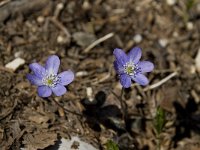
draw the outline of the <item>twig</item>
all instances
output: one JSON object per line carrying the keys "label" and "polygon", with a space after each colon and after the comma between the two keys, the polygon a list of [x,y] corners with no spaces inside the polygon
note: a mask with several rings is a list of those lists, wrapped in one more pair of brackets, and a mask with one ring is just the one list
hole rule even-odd
{"label": "twig", "polygon": [[5,5],[11,1],[9,0],[2,0],[4,1],[0,1],[0,6],[1,8],[4,4]]}
{"label": "twig", "polygon": [[57,19],[59,16],[61,12],[64,8],[64,4],[62,3],[58,3],[55,10],[54,15],[55,18]]}
{"label": "twig", "polygon": [[83,115],[76,112],[74,112],[65,108],[58,102],[56,100],[52,98],[53,101],[60,107],[65,111],[69,113],[76,114],[74,115],[81,116],[82,118]]}
{"label": "twig", "polygon": [[161,73],[166,73],[179,72],[180,71],[180,67],[177,67],[175,70],[169,69],[156,70],[156,69],[152,72],[158,74]]}
{"label": "twig", "polygon": [[177,72],[174,72],[172,73],[163,79],[156,83],[151,85],[148,87],[144,88],[144,91],[146,91],[156,88],[160,86],[172,78],[178,74]]}
{"label": "twig", "polygon": [[110,33],[106,35],[95,41],[91,44],[85,49],[84,49],[83,53],[87,53],[93,48],[97,45],[106,40],[114,36],[114,33]]}
{"label": "twig", "polygon": [[97,80],[99,81],[95,81],[93,84],[92,82],[92,85],[96,85],[105,81],[110,78],[110,73],[107,74],[107,75],[99,79]]}
{"label": "twig", "polygon": [[71,39],[71,35],[65,26],[61,23],[54,17],[48,19],[53,23],[60,29],[63,31],[69,40]]}

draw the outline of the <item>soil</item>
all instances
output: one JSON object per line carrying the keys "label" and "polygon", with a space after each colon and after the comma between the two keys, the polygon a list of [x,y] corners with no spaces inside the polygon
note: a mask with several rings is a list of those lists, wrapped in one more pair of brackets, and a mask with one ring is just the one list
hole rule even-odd
{"label": "soil", "polygon": [[[164,1],[154,0],[60,0],[36,0],[32,1],[26,0],[0,0],[0,149],[4,150],[11,149],[16,150],[22,147],[29,149],[46,149],[62,137],[69,139],[72,135],[77,135],[83,140],[91,144],[98,149],[105,149],[105,145],[110,139],[118,144],[121,150],[156,150],[158,143],[158,138],[154,124],[156,113],[156,108],[161,107],[165,112],[165,124],[160,135],[160,143],[162,150],[200,150],[200,73],[194,62],[200,47],[200,2],[196,0],[168,0]],[[112,53],[115,47],[124,49],[127,53],[134,45],[142,48],[142,59],[152,61],[155,65],[155,70],[147,75],[151,84],[145,88],[134,83],[131,88],[125,90],[123,97],[126,107],[126,119],[123,118],[120,100],[121,86],[117,75],[113,68],[114,57]],[[28,65],[34,61],[44,65],[46,59],[53,54],[58,55],[61,60],[60,71],[71,69],[76,75],[75,80],[67,87],[68,91],[64,96],[58,97],[53,96],[47,99],[43,99],[37,95],[36,87],[29,83],[25,76],[30,72]],[[10,62],[18,57],[23,58],[26,62],[14,71],[5,67]],[[103,40],[98,43],[94,42],[102,38]],[[66,109],[79,114],[70,113]],[[54,102],[57,101],[60,105]]]}

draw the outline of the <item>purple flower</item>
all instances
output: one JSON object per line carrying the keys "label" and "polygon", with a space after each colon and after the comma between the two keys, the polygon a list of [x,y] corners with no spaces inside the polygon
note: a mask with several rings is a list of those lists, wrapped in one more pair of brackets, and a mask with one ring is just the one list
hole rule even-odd
{"label": "purple flower", "polygon": [[29,74],[27,75],[27,79],[33,84],[38,86],[37,90],[40,97],[47,97],[51,96],[52,92],[57,96],[60,96],[66,93],[67,89],[66,91],[65,85],[67,85],[71,83],[74,79],[74,73],[71,71],[70,70],[62,72],[63,73],[58,74],[57,75],[60,64],[60,60],[58,56],[54,55],[48,57],[45,67],[44,67],[37,63],[33,63],[29,65],[30,68],[33,72],[33,74]]}
{"label": "purple flower", "polygon": [[131,85],[131,80],[132,80],[143,86],[147,85],[149,82],[149,81],[146,76],[143,75],[143,73],[147,72],[151,72],[154,68],[154,64],[148,61],[139,61],[141,57],[142,53],[140,48],[136,47],[134,47],[128,54],[127,56],[124,51],[118,48],[115,49],[113,53],[116,59],[114,62],[114,67],[117,73],[119,74],[120,78],[120,82],[124,88],[129,88]]}

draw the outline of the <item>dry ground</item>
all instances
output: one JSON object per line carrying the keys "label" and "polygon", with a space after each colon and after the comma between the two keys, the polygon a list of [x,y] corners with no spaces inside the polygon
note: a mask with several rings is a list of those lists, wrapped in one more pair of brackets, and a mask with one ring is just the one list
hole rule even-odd
{"label": "dry ground", "polygon": [[[200,45],[200,4],[198,0],[176,0],[174,4],[163,0],[63,0],[0,0],[0,145],[1,149],[11,149],[15,150],[24,147],[31,149],[43,149],[53,144],[60,137],[69,138],[73,135],[78,135],[84,140],[102,150],[109,138],[118,143],[122,150],[155,150],[157,141],[154,127],[152,123],[155,116],[155,111],[158,106],[162,107],[166,112],[166,123],[161,136],[161,147],[165,150],[200,150],[200,74],[195,65],[195,61]],[[155,70],[148,75],[150,86],[142,87],[135,84],[125,91],[124,97],[127,107],[128,118],[124,121],[121,116],[119,98],[121,87],[113,67],[113,49],[117,47],[122,48],[126,51],[137,45],[143,49],[143,59],[152,61],[155,65]],[[37,96],[36,87],[31,85],[26,79],[26,74],[30,72],[28,65],[35,61],[43,64],[50,54],[57,54],[61,60],[61,71],[71,69],[76,73],[75,81],[68,86],[68,91],[63,97],[53,97],[49,99],[43,99]],[[23,58],[26,63],[14,71],[7,69],[5,65],[18,57]],[[83,116],[78,116],[67,112],[53,102],[52,98],[56,100],[66,108]],[[92,87],[92,94],[88,95],[86,91]],[[162,81],[167,77],[171,76],[163,84]],[[100,43],[94,41],[103,38]],[[162,83],[161,86],[155,83]],[[91,48],[90,44],[95,44]]]}

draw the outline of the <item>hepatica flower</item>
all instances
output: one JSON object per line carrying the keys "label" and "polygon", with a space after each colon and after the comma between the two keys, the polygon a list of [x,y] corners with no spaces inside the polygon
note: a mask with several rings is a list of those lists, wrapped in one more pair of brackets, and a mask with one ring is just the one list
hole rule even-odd
{"label": "hepatica flower", "polygon": [[47,97],[51,96],[52,92],[57,96],[60,96],[66,93],[67,90],[66,90],[65,86],[71,83],[74,79],[74,74],[72,71],[68,70],[58,74],[58,70],[60,65],[60,60],[57,55],[53,55],[47,58],[46,64],[44,67],[37,63],[33,63],[29,65],[30,69],[32,70],[33,74],[29,74],[27,75],[27,79],[33,84],[39,87],[37,89],[39,97]]}
{"label": "hepatica flower", "polygon": [[151,72],[154,68],[154,64],[148,61],[140,61],[140,60],[142,53],[140,48],[136,47],[135,47],[126,55],[124,51],[118,48],[115,49],[113,53],[116,59],[114,62],[114,67],[117,73],[119,74],[120,78],[120,82],[124,88],[129,88],[131,85],[131,80],[132,80],[143,86],[147,85],[149,82],[149,81],[145,75],[142,74],[146,72]]}

